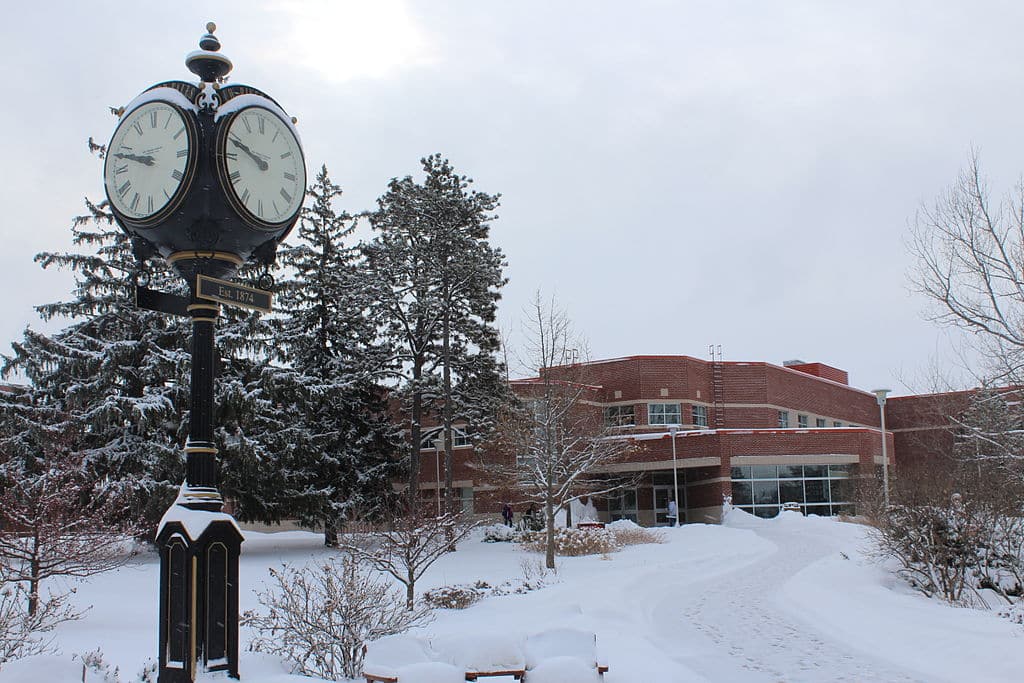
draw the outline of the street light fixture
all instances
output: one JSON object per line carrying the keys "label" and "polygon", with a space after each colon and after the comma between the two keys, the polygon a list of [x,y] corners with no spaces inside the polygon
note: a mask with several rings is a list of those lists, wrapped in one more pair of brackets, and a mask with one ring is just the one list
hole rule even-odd
{"label": "street light fixture", "polygon": [[681,513],[679,501],[679,495],[676,448],[676,436],[679,426],[677,425],[669,425],[668,427],[671,439],[672,448],[673,468],[674,494],[674,499],[676,506],[676,514],[674,526],[678,527]]}
{"label": "street light fixture", "polygon": [[886,434],[885,407],[887,395],[892,389],[877,389],[872,391],[876,396],[880,412],[882,454],[883,466],[883,496],[885,508],[889,508],[889,488],[888,465]]}
{"label": "street light fixture", "polygon": [[440,455],[444,442],[443,437],[439,436],[434,440],[435,458],[435,484],[437,507],[437,517],[441,516],[440,474]]}

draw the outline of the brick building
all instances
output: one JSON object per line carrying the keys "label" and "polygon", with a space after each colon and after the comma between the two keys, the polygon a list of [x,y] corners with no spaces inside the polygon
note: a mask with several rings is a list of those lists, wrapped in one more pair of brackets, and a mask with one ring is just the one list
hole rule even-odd
{"label": "brick building", "polygon": [[[638,483],[619,494],[597,502],[599,511],[605,519],[629,518],[645,525],[665,523],[669,499],[673,497],[673,441],[682,520],[701,523],[718,520],[723,496],[730,495],[734,504],[760,516],[774,516],[782,503],[795,502],[806,513],[829,515],[853,510],[853,483],[858,476],[873,475],[882,462],[880,415],[875,394],[849,386],[846,372],[823,364],[792,361],[780,366],[762,362],[728,362],[703,360],[686,356],[634,356],[581,364],[586,372],[586,403],[601,414],[607,426],[635,446],[629,456],[601,470],[609,476],[628,475]],[[512,492],[494,490],[483,478],[467,441],[455,447],[455,484],[466,508],[478,512],[497,512],[499,500],[516,498]],[[919,405],[912,400],[890,399],[890,405],[898,404],[896,424],[887,424],[887,449],[892,467],[899,460],[900,440],[910,433]],[[436,464],[437,450],[425,439],[422,455],[421,483],[425,498],[435,494],[438,480],[444,478]],[[512,389],[522,395],[536,379],[512,381]],[[544,371],[558,376],[559,367]]]}

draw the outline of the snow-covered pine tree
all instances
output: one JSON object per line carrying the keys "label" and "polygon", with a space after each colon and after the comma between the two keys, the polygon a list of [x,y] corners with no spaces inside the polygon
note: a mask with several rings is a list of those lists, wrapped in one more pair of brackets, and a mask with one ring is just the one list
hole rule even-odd
{"label": "snow-covered pine tree", "polygon": [[[187,328],[173,317],[135,308],[130,291],[130,279],[137,266],[128,238],[115,224],[105,204],[86,201],[88,213],[73,220],[73,244],[82,251],[75,253],[40,253],[36,258],[44,268],[57,267],[74,271],[76,281],[72,299],[36,307],[43,320],[70,319],[71,325],[51,336],[27,328],[21,341],[13,344],[13,355],[3,357],[2,375],[21,375],[30,381],[34,406],[60,416],[68,433],[76,435],[70,448],[83,456],[82,465],[93,480],[105,482],[108,492],[121,500],[127,516],[156,522],[170,503],[183,476],[182,417],[187,405]],[[172,291],[181,287],[167,270],[153,269],[150,286]]]}
{"label": "snow-covered pine tree", "polygon": [[471,179],[457,174],[449,162],[436,154],[420,161],[427,178],[421,184],[408,177],[392,180],[370,219],[377,236],[365,249],[368,265],[378,288],[377,317],[384,321],[383,334],[395,354],[393,367],[403,384],[401,391],[408,416],[408,507],[414,509],[418,500],[419,452],[421,447],[423,417],[432,410],[442,424],[445,453],[446,508],[453,512],[452,477],[452,426],[457,417],[469,421],[471,431],[479,434],[490,426],[504,390],[500,366],[496,358],[499,337],[494,327],[496,304],[505,281],[503,254],[488,243],[489,227],[499,197],[471,190]]}
{"label": "snow-covered pine tree", "polygon": [[375,342],[376,328],[367,315],[374,294],[362,275],[357,247],[350,242],[355,224],[351,216],[334,208],[343,190],[331,181],[327,168],[322,167],[308,193],[311,202],[304,208],[294,243],[284,244],[279,253],[281,262],[292,275],[279,289],[278,350],[287,370],[275,377],[275,402],[264,418],[278,426],[275,442],[280,459],[278,480],[300,522],[324,526],[326,544],[336,545],[338,527],[351,513],[370,514],[390,497],[390,476],[394,473],[392,428],[387,415],[385,394],[376,383],[387,356]]}

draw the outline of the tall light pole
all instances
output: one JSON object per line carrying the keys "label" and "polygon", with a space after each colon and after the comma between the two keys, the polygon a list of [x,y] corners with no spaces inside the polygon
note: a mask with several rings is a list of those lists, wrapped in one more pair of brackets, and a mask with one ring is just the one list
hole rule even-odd
{"label": "tall light pole", "polygon": [[892,389],[877,389],[872,391],[876,396],[880,411],[881,433],[881,439],[883,466],[883,498],[885,507],[888,508],[889,504],[889,488],[888,463],[886,435],[885,407],[887,395]]}
{"label": "tall light pole", "polygon": [[674,526],[679,527],[679,519],[681,514],[679,498],[677,463],[676,448],[676,434],[678,430],[678,425],[669,425],[668,427],[671,439],[673,466],[674,496],[676,507],[676,516]]}
{"label": "tall light pole", "polygon": [[440,476],[440,453],[444,443],[444,439],[440,436],[434,440],[435,456],[435,480],[437,507],[437,517],[441,516]]}

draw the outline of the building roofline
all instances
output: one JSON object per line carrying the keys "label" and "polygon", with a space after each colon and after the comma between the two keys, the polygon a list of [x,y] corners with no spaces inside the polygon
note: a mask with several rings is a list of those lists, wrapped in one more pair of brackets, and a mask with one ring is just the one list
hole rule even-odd
{"label": "building roofline", "polygon": [[[723,365],[740,366],[756,366],[769,367],[793,373],[801,377],[821,381],[874,398],[873,392],[862,389],[826,378],[766,361],[720,361]],[[645,355],[641,354],[612,358],[578,362],[580,363],[551,366],[545,369],[569,368],[575,365],[586,366],[638,360],[682,360],[695,361],[708,365],[712,364],[712,361],[688,355]],[[809,365],[814,363],[805,363]],[[818,363],[824,365],[828,364]]]}

